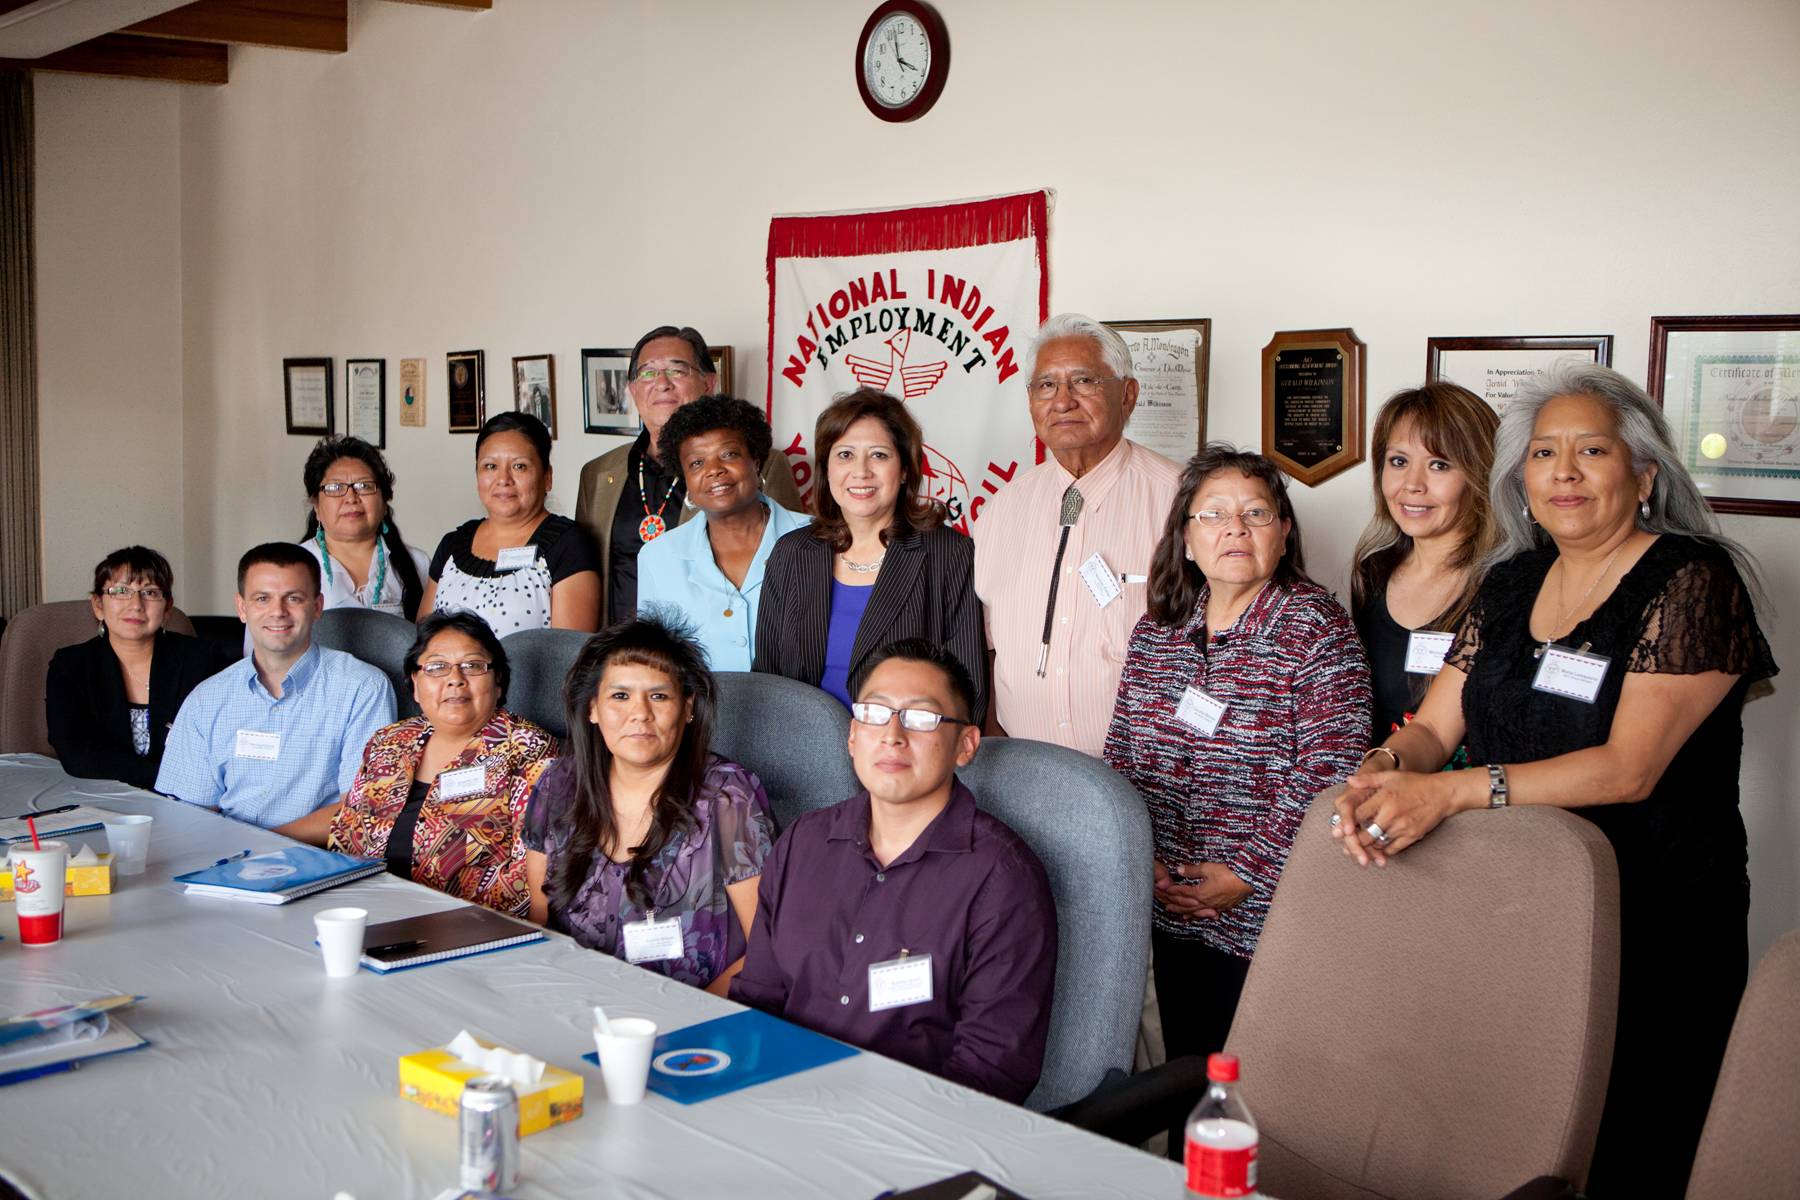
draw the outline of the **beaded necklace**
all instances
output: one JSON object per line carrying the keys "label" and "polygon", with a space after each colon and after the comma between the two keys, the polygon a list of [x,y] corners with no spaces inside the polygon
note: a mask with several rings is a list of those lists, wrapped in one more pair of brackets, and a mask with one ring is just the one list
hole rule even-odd
{"label": "beaded necklace", "polygon": [[[387,572],[387,556],[384,539],[378,536],[375,555],[376,570],[368,608],[378,608]],[[326,537],[323,527],[319,526],[316,531],[316,540],[319,549],[325,583],[329,586],[333,579],[332,559],[327,548]],[[383,536],[388,531],[385,521],[382,527]]]}

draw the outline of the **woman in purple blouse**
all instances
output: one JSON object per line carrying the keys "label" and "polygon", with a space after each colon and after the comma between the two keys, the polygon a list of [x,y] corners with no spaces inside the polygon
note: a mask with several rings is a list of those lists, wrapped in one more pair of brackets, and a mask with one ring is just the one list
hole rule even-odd
{"label": "woman in purple blouse", "polygon": [[581,944],[721,995],[742,965],[762,867],[773,843],[773,823],[764,789],[755,775],[708,750],[717,690],[701,649],[690,637],[656,620],[643,619],[614,626],[588,640],[564,684],[570,753],[541,770],[522,829],[533,920],[572,936]]}

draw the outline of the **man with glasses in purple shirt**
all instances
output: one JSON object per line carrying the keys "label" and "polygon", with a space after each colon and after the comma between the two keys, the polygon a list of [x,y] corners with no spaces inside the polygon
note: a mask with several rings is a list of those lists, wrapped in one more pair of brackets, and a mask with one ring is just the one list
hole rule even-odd
{"label": "man with glasses in purple shirt", "polygon": [[744,970],[731,982],[731,998],[1005,1100],[1022,1103],[1039,1079],[1047,1037],[1057,949],[1056,915],[1045,871],[1036,856],[1010,828],[982,810],[954,773],[977,753],[981,732],[971,721],[975,693],[967,671],[952,654],[923,640],[908,639],[880,650],[853,706],[848,749],[864,791],[831,808],[805,814],[779,839],[764,866]]}

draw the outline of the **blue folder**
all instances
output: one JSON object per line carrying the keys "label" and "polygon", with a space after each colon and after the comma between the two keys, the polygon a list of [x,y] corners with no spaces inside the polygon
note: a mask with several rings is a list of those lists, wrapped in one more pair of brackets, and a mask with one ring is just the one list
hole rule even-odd
{"label": "blue folder", "polygon": [[[860,1054],[856,1048],[752,1009],[662,1034],[655,1042],[648,1090],[683,1104],[694,1104]],[[583,1054],[584,1061],[598,1065],[598,1053]]]}

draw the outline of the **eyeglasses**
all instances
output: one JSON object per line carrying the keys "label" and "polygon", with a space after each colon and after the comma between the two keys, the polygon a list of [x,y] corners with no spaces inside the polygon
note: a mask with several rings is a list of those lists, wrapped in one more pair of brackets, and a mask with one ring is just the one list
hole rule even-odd
{"label": "eyeglasses", "polygon": [[653,367],[641,367],[634,376],[635,381],[646,384],[653,383],[658,377],[665,377],[672,383],[678,383],[700,373],[696,367],[683,363],[674,363],[661,368]]}
{"label": "eyeglasses", "polygon": [[1092,399],[1102,394],[1108,385],[1119,382],[1117,379],[1102,377],[1085,373],[1075,373],[1062,380],[1048,376],[1035,378],[1028,383],[1028,394],[1032,400],[1047,401],[1053,398],[1061,387],[1066,385],[1073,396],[1079,399]]}
{"label": "eyeglasses", "polygon": [[1277,514],[1271,510],[1260,508],[1250,508],[1237,513],[1214,510],[1199,510],[1189,515],[1187,520],[1196,521],[1207,527],[1222,527],[1231,522],[1234,518],[1241,519],[1245,526],[1253,528],[1267,527],[1275,521]]}
{"label": "eyeglasses", "polygon": [[321,484],[319,490],[322,494],[336,498],[342,496],[348,491],[353,491],[359,496],[366,496],[379,491],[379,486],[374,480],[361,480],[351,483],[334,481]]}
{"label": "eyeglasses", "polygon": [[970,725],[974,723],[927,710],[912,708],[898,709],[882,704],[867,702],[856,702],[851,705],[852,716],[859,722],[874,727],[886,726],[897,714],[903,729],[913,732],[931,732],[937,730],[943,722],[948,722],[957,725]]}
{"label": "eyeglasses", "polygon": [[134,596],[138,596],[147,604],[161,603],[167,599],[166,593],[160,588],[154,586],[139,588],[122,585],[114,585],[101,589],[101,595],[115,599],[128,600]]}
{"label": "eyeglasses", "polygon": [[454,669],[466,678],[476,678],[487,675],[492,669],[491,662],[480,660],[471,660],[455,664],[444,661],[436,661],[420,664],[417,671],[433,679],[444,678]]}

